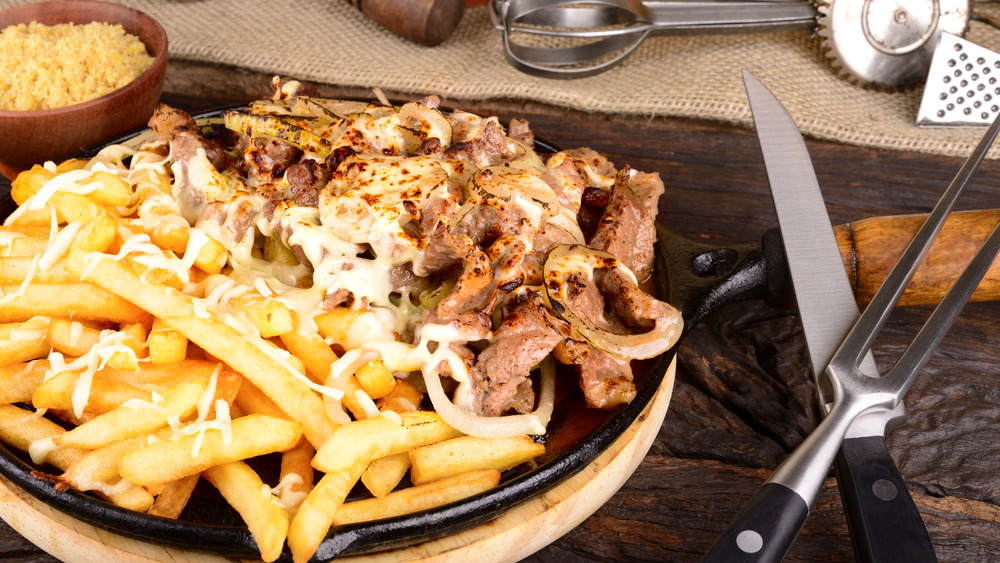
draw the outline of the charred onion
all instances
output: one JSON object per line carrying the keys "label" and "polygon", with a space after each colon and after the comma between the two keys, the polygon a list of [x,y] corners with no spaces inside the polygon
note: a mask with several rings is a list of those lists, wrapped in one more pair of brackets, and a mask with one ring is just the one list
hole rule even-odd
{"label": "charred onion", "polygon": [[[677,309],[648,295],[640,290],[632,272],[611,254],[579,245],[560,245],[550,252],[543,268],[543,276],[547,298],[552,309],[580,335],[595,348],[624,359],[644,359],[653,357],[671,348],[680,336],[684,321]],[[583,310],[581,304],[588,288],[592,291],[601,285],[599,276],[615,275],[622,288],[622,294],[618,295],[615,309],[628,309],[618,312],[625,322],[612,323],[606,316],[602,302],[600,309],[589,313]],[[642,332],[625,332],[626,325],[633,325],[649,329]]]}

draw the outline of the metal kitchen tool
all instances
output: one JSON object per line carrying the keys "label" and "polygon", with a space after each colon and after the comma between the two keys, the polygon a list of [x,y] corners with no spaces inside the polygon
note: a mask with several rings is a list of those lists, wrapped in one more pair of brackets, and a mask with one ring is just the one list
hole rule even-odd
{"label": "metal kitchen tool", "polygon": [[737,33],[817,29],[835,68],[854,81],[869,85],[900,87],[918,84],[925,78],[939,31],[963,35],[971,16],[969,0],[887,1],[851,0],[820,0],[816,2],[777,0],[656,1],[622,0],[492,0],[490,6],[494,26],[501,32],[507,59],[517,68],[529,74],[552,78],[578,78],[604,72],[631,54],[648,35]]}
{"label": "metal kitchen tool", "polygon": [[917,126],[955,126],[960,127],[989,125],[1000,111],[1000,54],[949,33],[942,33],[932,60],[917,117]]}
{"label": "metal kitchen tool", "polygon": [[[826,371],[833,389],[834,402],[827,416],[772,474],[707,554],[705,561],[715,562],[752,561],[776,561],[784,558],[803,525],[848,431],[855,419],[866,413],[889,410],[898,404],[979,283],[1000,248],[1000,224],[996,228],[892,368],[882,377],[871,377],[859,369],[863,360],[971,176],[982,160],[1000,130],[1000,118],[991,125],[973,153],[962,167],[878,291],[832,357]],[[752,99],[761,93],[748,86],[748,95]]]}
{"label": "metal kitchen tool", "polygon": [[[821,407],[825,413],[835,401],[833,387],[825,369],[841,342],[859,317],[856,301],[806,146],[793,121],[780,103],[759,80],[744,71],[744,78],[778,218],[783,245],[812,366]],[[858,560],[868,562],[905,561],[914,563],[936,561],[934,550],[922,519],[886,447],[884,435],[887,423],[904,415],[903,403],[899,403],[894,410],[861,414],[851,425],[837,455],[835,466],[852,540]],[[880,377],[870,350],[863,358],[858,369],[866,375]]]}

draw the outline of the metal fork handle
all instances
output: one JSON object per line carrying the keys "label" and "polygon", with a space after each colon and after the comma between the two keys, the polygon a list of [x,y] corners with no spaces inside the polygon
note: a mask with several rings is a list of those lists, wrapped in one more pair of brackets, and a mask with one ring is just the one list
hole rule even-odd
{"label": "metal fork handle", "polygon": [[652,34],[718,33],[739,33],[809,29],[816,25],[817,10],[812,3],[799,1],[765,0],[663,1],[640,2],[635,0],[594,0],[579,2],[568,0],[493,0],[494,25],[497,29],[562,37],[601,38],[617,34],[627,34],[635,29],[605,29],[614,26],[629,26],[633,28],[648,28]]}
{"label": "metal fork handle", "polygon": [[[494,25],[501,32],[506,58],[516,68],[529,74],[550,78],[580,78],[601,73],[628,57],[648,35],[744,33],[809,29],[815,26],[816,8],[809,2],[771,0],[709,1],[640,2],[636,0],[585,0],[581,2],[562,0],[492,0],[489,11]],[[511,39],[517,33],[594,41],[566,47],[543,47],[521,44]]]}

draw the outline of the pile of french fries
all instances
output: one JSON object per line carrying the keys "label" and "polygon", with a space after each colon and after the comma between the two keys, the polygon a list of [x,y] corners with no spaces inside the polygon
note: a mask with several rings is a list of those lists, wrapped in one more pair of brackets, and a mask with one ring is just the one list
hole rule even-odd
{"label": "pile of french fries", "polygon": [[[263,561],[276,560],[287,545],[295,562],[308,561],[333,526],[407,514],[459,500],[498,485],[501,472],[537,458],[545,449],[528,436],[483,439],[460,434],[433,411],[421,410],[423,391],[388,370],[377,356],[361,366],[331,395],[331,367],[344,347],[342,337],[365,310],[339,307],[305,320],[265,286],[222,292],[221,304],[204,305],[211,292],[230,279],[224,244],[198,234],[167,205],[155,210],[157,198],[170,193],[171,178],[164,168],[135,166],[141,155],[124,152],[122,157],[49,163],[19,174],[10,195],[19,206],[0,229],[0,440],[27,453],[66,487],[89,492],[130,510],[178,519],[199,480],[205,478],[242,517],[256,541]],[[246,460],[266,454],[282,457],[279,483],[265,483]],[[158,221],[135,221],[142,203],[159,215]],[[350,417],[338,418],[329,408],[331,400],[345,407]],[[344,502],[355,487],[366,498]],[[144,148],[151,155],[166,148]]]}

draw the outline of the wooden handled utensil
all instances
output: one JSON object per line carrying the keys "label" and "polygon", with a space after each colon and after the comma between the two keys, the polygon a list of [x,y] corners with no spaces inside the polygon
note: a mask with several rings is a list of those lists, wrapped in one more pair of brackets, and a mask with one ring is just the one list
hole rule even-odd
{"label": "wooden handled utensil", "polygon": [[[766,232],[759,243],[725,247],[697,242],[673,233],[663,226],[658,226],[658,237],[664,256],[660,271],[665,273],[668,290],[667,300],[681,308],[687,327],[693,327],[707,314],[726,304],[751,299],[764,299],[772,306],[781,308],[794,306],[794,297],[779,231],[775,229]],[[843,260],[859,306],[868,303],[925,219],[925,214],[873,217],[833,227]],[[1000,219],[1000,209],[955,212],[946,220],[938,237],[923,260],[899,302],[900,306],[937,304]],[[1000,263],[994,263],[973,295],[973,301],[1000,300]]]}
{"label": "wooden handled utensil", "polygon": [[371,19],[395,34],[425,46],[435,46],[449,38],[458,26],[464,12],[465,0],[348,0],[351,5],[360,10]]}

